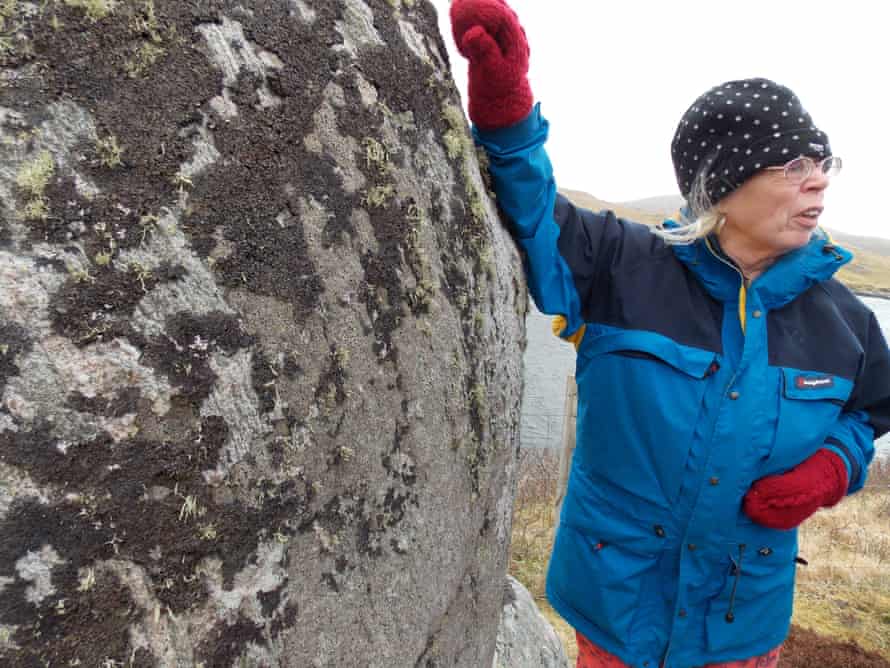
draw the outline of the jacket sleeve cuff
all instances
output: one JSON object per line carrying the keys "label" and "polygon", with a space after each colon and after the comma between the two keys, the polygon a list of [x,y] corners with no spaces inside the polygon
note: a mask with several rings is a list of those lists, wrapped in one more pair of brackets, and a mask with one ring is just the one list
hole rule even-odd
{"label": "jacket sleeve cuff", "polygon": [[828,450],[839,456],[846,468],[848,484],[848,494],[854,481],[858,480],[861,474],[861,469],[849,449],[842,443],[835,438],[829,437],[826,441],[824,447]]}
{"label": "jacket sleeve cuff", "polygon": [[541,116],[540,103],[536,103],[529,114],[524,119],[513,125],[493,130],[483,130],[473,125],[472,131],[475,141],[484,146],[489,154],[499,157],[520,149],[529,148],[542,144],[546,139],[549,128],[548,122]]}
{"label": "jacket sleeve cuff", "polygon": [[867,413],[863,411],[851,411],[842,413],[835,427],[829,431],[824,442],[824,447],[839,455],[848,468],[849,479],[848,494],[852,494],[863,487],[867,478],[867,467],[875,455],[874,436],[874,431],[869,422]]}

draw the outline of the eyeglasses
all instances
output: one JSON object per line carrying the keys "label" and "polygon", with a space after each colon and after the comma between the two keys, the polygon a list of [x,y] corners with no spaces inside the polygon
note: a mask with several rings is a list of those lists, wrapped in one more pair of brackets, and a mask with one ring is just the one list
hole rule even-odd
{"label": "eyeglasses", "polygon": [[806,156],[800,156],[791,160],[782,166],[768,167],[764,170],[782,170],[786,179],[793,184],[799,184],[805,181],[812,174],[814,169],[818,168],[826,177],[830,178],[839,174],[842,168],[842,159],[836,156],[829,156],[817,163],[813,159]]}

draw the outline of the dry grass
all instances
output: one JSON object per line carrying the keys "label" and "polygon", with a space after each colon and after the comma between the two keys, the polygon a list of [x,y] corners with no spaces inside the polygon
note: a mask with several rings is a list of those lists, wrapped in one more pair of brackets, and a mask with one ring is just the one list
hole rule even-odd
{"label": "dry grass", "polygon": [[[804,524],[800,533],[800,553],[810,564],[798,569],[798,583],[793,623],[836,640],[851,640],[890,659],[890,464],[886,462],[872,464],[867,488],[832,509],[822,510]],[[557,488],[558,458],[552,450],[528,450],[521,453],[520,476],[514,508],[510,566],[510,573],[532,593],[541,611],[554,627],[561,639],[573,665],[578,654],[574,631],[547,603],[544,592],[545,575],[555,530],[553,511]]]}
{"label": "dry grass", "polygon": [[553,515],[553,505],[557,489],[558,457],[553,450],[523,450],[520,455],[520,474],[514,507],[510,557],[510,573],[525,586],[537,600],[544,599],[544,582],[549,555],[553,542],[555,525]]}
{"label": "dry grass", "polygon": [[809,560],[809,565],[798,569],[798,581],[794,618],[795,624],[835,638],[854,640],[867,649],[877,651],[890,660],[890,465],[885,461],[872,464],[868,484],[862,492],[846,499],[835,508],[822,510],[805,523],[800,529],[800,555]]}
{"label": "dry grass", "polygon": [[545,597],[545,579],[547,566],[554,539],[555,523],[553,511],[556,496],[559,464],[558,456],[554,450],[525,450],[520,453],[520,473],[514,506],[509,569],[511,575],[521,582],[533,596],[542,613],[553,626],[563,643],[572,666],[577,658],[577,647],[574,630],[552,609]]}

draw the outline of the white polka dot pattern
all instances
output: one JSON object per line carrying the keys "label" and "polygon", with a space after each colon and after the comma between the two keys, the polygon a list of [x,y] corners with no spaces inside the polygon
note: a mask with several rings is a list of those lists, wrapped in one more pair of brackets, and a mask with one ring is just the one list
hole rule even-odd
{"label": "white polka dot pattern", "polygon": [[818,160],[831,155],[828,137],[816,127],[796,96],[790,89],[767,79],[751,79],[727,82],[711,89],[698,98],[686,112],[678,125],[672,144],[672,157],[681,193],[687,199],[696,180],[704,179],[705,188],[712,204],[729,194],[761,169],[782,164],[799,155],[808,155]]}

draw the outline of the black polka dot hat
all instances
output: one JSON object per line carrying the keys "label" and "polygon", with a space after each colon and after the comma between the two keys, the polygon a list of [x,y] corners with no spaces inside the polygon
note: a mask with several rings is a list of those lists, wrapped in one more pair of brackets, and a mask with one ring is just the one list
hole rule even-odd
{"label": "black polka dot hat", "polygon": [[819,160],[831,155],[828,136],[817,128],[795,94],[787,88],[767,79],[757,78],[727,82],[712,88],[697,99],[680,120],[672,144],[672,159],[681,193],[688,201],[694,182],[701,179],[712,205],[742,185],[745,181],[763,168],[782,165],[794,158],[803,155]]}

